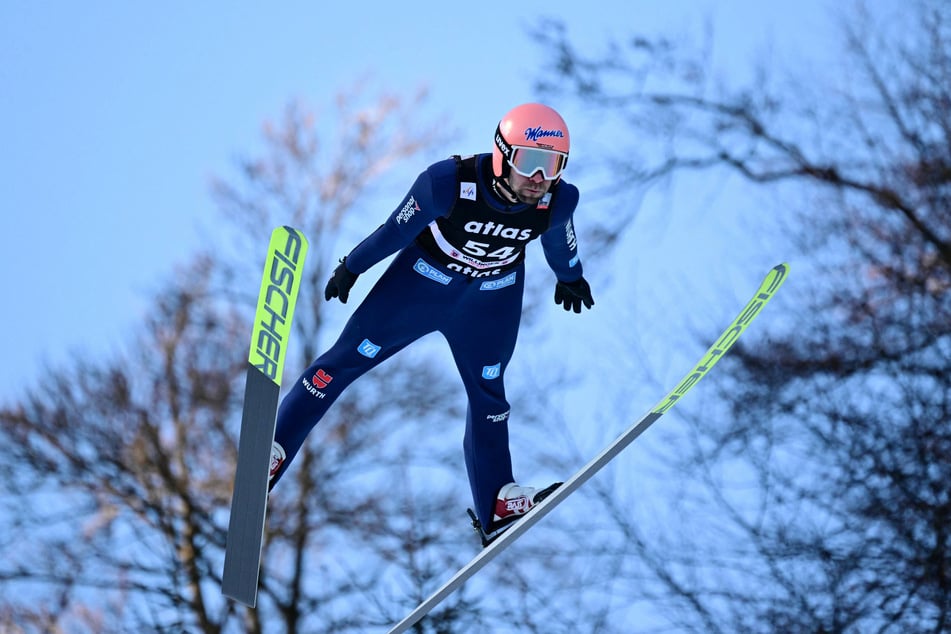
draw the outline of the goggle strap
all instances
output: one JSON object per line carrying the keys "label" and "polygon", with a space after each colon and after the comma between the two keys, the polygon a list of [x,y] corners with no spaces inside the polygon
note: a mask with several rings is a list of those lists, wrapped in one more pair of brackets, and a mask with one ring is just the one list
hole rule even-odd
{"label": "goggle strap", "polygon": [[513,151],[512,147],[503,137],[500,125],[497,128],[495,135],[495,144],[503,156],[506,163],[511,160]]}

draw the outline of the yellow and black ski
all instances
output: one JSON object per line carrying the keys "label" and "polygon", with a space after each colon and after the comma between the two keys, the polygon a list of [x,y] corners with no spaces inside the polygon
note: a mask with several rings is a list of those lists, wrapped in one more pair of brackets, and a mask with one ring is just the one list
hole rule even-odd
{"label": "yellow and black ski", "polygon": [[290,227],[282,226],[272,232],[262,278],[251,340],[233,493],[222,580],[222,593],[252,608],[256,605],[268,490],[268,477],[271,448],[274,438],[282,375],[297,296],[300,288],[308,243],[302,233]]}
{"label": "yellow and black ski", "polygon": [[410,629],[444,599],[452,593],[601,469],[629,445],[652,424],[668,411],[699,382],[733,345],[753,320],[759,314],[785,281],[789,271],[788,264],[780,264],[771,269],[755,294],[731,324],[718,338],[688,374],[642,418],[633,424],[612,443],[568,480],[559,486],[510,527],[490,540],[482,533],[484,549],[406,617],[389,630],[389,634],[400,634]]}

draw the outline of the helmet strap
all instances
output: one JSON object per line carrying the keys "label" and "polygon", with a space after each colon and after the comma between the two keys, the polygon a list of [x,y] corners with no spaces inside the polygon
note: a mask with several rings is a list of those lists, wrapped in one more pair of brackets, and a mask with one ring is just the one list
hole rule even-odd
{"label": "helmet strap", "polygon": [[519,202],[518,196],[509,183],[507,177],[509,170],[505,169],[509,166],[504,163],[503,170],[504,177],[493,177],[492,181],[492,185],[495,192],[510,202]]}

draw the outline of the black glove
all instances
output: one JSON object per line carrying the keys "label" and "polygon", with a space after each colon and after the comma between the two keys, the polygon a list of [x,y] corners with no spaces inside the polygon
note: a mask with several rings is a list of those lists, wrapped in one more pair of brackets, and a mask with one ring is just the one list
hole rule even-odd
{"label": "black glove", "polygon": [[325,289],[325,299],[328,301],[334,297],[339,297],[340,301],[345,304],[348,300],[350,291],[360,274],[355,274],[348,270],[345,264],[347,257],[343,257],[340,261],[329,280]]}
{"label": "black glove", "polygon": [[590,286],[583,277],[578,280],[570,283],[558,281],[555,288],[554,300],[556,304],[561,304],[566,311],[572,310],[576,313],[580,313],[582,302],[588,310],[595,304],[591,293]]}

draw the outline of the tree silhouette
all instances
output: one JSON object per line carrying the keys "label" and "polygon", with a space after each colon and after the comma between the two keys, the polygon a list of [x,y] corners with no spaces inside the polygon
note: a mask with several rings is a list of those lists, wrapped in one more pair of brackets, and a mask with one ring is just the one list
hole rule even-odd
{"label": "tree silhouette", "polygon": [[[786,317],[772,322],[768,343],[747,339],[724,362],[721,407],[688,417],[692,428],[667,455],[672,474],[690,474],[686,481],[672,477],[668,498],[675,501],[657,531],[616,502],[616,492],[601,488],[600,494],[625,539],[610,552],[615,557],[630,555],[648,575],[651,606],[670,630],[708,632],[946,632],[951,614],[951,481],[949,407],[951,400],[951,69],[951,12],[947,3],[921,1],[890,15],[855,9],[842,22],[844,71],[830,86],[820,74],[794,77],[786,84],[764,67],[753,84],[734,89],[717,84],[705,57],[666,40],[635,37],[592,54],[573,47],[564,25],[550,25],[538,34],[560,61],[539,89],[573,94],[591,114],[625,122],[637,136],[640,153],[624,146],[610,163],[644,184],[701,171],[740,174],[749,186],[810,202],[779,221],[803,263],[794,286],[785,291]],[[623,236],[622,220],[607,230]],[[677,527],[703,525],[698,534]]]}
{"label": "tree silhouette", "polygon": [[[447,450],[445,421],[463,419],[459,392],[446,375],[445,360],[425,347],[381,366],[339,402],[271,500],[259,610],[245,610],[221,598],[220,579],[243,387],[240,383],[263,248],[272,226],[291,223],[315,238],[293,337],[289,374],[307,365],[328,329],[321,289],[334,261],[330,248],[345,222],[355,222],[357,204],[396,161],[415,156],[435,142],[438,123],[421,128],[412,114],[425,98],[424,92],[408,100],[387,95],[368,102],[360,91],[341,94],[327,121],[320,121],[299,102],[289,106],[282,121],[265,127],[265,158],[240,161],[238,182],[215,181],[214,190],[223,215],[221,241],[183,266],[154,299],[147,318],[125,354],[108,360],[81,359],[66,368],[50,370],[24,398],[0,410],[5,451],[0,468],[7,484],[2,547],[0,629],[40,631],[292,632],[313,630],[358,631],[393,620],[414,598],[394,589],[421,585],[466,556],[440,542],[448,511],[465,490],[462,478],[409,478],[409,470],[459,473],[458,458]],[[378,593],[392,579],[391,602]],[[463,612],[468,604],[463,597],[450,605]],[[444,560],[429,559],[434,542]],[[394,487],[394,472],[406,476]]]}

